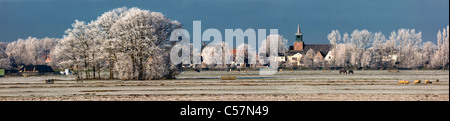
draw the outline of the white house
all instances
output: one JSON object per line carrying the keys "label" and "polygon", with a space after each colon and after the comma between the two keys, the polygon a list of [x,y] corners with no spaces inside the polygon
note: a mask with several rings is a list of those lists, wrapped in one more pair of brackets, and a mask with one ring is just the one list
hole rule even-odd
{"label": "white house", "polygon": [[297,53],[289,56],[287,56],[287,62],[291,63],[293,65],[298,65],[296,66],[301,65],[300,60],[301,60],[303,56],[301,53]]}
{"label": "white house", "polygon": [[334,58],[332,54],[333,50],[332,50],[329,52],[328,53],[325,57],[324,60],[329,61],[333,59]]}

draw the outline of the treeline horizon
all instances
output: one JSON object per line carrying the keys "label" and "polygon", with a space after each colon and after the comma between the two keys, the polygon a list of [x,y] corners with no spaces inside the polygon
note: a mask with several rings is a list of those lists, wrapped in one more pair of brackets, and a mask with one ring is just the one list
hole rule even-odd
{"label": "treeline horizon", "polygon": [[[173,30],[183,28],[182,24],[175,20],[171,20],[159,12],[153,12],[136,8],[131,8],[121,7],[104,13],[95,20],[88,22],[75,20],[71,28],[67,29],[63,38],[44,38],[40,39],[33,37],[22,39],[8,43],[0,42],[0,68],[9,69],[18,69],[20,65],[48,65],[60,69],[71,69],[78,73],[78,79],[95,79],[102,78],[132,80],[148,80],[172,78],[181,70],[181,65],[175,65],[170,62],[170,47],[164,46]],[[368,68],[372,69],[389,68],[417,68],[440,69],[448,69],[449,64],[449,41],[448,36],[449,28],[448,26],[442,30],[439,30],[437,36],[437,45],[430,41],[422,43],[421,32],[417,32],[413,29],[400,29],[391,33],[388,39],[381,32],[375,33],[370,32],[367,30],[355,30],[352,34],[345,33],[341,36],[338,30],[334,30],[327,36],[331,44],[334,45],[330,52],[334,57],[329,61],[316,61],[312,58],[313,52],[307,52],[304,59],[304,67],[311,68],[336,68],[340,67],[347,68],[351,67],[356,68]],[[394,51],[398,52],[398,63],[392,64],[385,64],[382,60],[383,56],[387,56],[394,53]],[[109,77],[101,77],[100,70],[109,70]],[[288,44],[282,44],[281,50],[286,50]],[[46,62],[47,57],[51,59],[51,62]],[[291,65],[285,65],[283,67],[290,67]]]}

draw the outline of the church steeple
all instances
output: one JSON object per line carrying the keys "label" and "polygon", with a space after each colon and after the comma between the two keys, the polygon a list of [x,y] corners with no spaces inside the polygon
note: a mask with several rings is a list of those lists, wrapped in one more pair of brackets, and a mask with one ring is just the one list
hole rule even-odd
{"label": "church steeple", "polygon": [[296,41],[294,43],[294,51],[303,51],[304,46],[303,37],[303,33],[301,33],[300,26],[298,23],[298,29],[296,35]]}
{"label": "church steeple", "polygon": [[298,29],[296,35],[296,41],[304,41],[302,40],[303,36],[303,33],[301,33],[300,26],[298,23]]}
{"label": "church steeple", "polygon": [[298,23],[298,29],[296,35],[301,35],[302,34],[300,30],[300,25]]}

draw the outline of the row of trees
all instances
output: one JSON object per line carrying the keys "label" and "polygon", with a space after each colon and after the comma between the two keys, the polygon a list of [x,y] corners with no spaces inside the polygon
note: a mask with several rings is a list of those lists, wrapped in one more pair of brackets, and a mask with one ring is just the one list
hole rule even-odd
{"label": "row of trees", "polygon": [[177,68],[169,62],[169,56],[170,48],[164,45],[171,33],[175,29],[182,28],[182,25],[177,21],[173,21],[167,18],[162,14],[158,12],[152,12],[135,8],[128,9],[124,7],[112,10],[105,13],[100,16],[95,20],[88,23],[76,20],[72,27],[65,32],[66,34],[59,44],[55,48],[51,55],[61,68],[71,68],[75,70],[80,70],[84,71],[84,75],[79,76],[80,79],[101,78],[100,69],[109,68],[111,80],[116,74],[118,79],[158,79],[172,77]]}
{"label": "row of trees", "polygon": [[[182,25],[177,21],[172,21],[159,12],[153,12],[136,8],[129,8],[122,7],[104,13],[95,20],[88,23],[87,22],[75,20],[71,28],[65,31],[65,35],[62,39],[48,38],[39,39],[32,37],[25,39],[21,39],[7,44],[0,41],[0,68],[11,69],[17,69],[22,65],[40,65],[47,64],[59,68],[68,68],[77,72],[79,79],[106,78],[101,76],[101,70],[109,70],[109,79],[116,78],[127,80],[132,79],[155,79],[172,78],[178,69],[178,66],[171,64],[169,54],[171,48],[167,43],[171,33],[175,29],[182,28]],[[46,58],[51,58],[51,63],[45,63]]]}
{"label": "row of trees", "polygon": [[0,43],[0,68],[9,69],[16,69],[21,65],[41,65],[45,64],[45,60],[52,57],[49,57],[50,52],[53,50],[54,46],[58,43],[59,39],[55,38],[47,38],[40,39],[33,37],[29,37],[25,39],[19,39],[10,43],[6,44],[7,43]]}
{"label": "row of trees", "polygon": [[328,35],[328,39],[333,46],[331,53],[334,58],[328,62],[329,66],[342,67],[367,67],[377,69],[386,67],[409,68],[420,68],[424,67],[429,68],[448,68],[449,64],[449,47],[448,26],[441,31],[438,32],[438,45],[437,45],[430,41],[423,43],[422,40],[422,32],[417,32],[413,29],[401,29],[392,32],[388,39],[381,32],[373,33],[366,30],[355,30],[349,35],[348,33],[344,33],[342,38],[338,30],[334,30]]}
{"label": "row of trees", "polygon": [[[270,46],[278,46],[276,47],[272,47],[278,49],[276,53],[280,53],[284,54],[288,51],[287,44],[287,39],[283,38],[283,36],[279,35],[268,35],[266,39],[261,41],[258,47],[255,45],[251,45],[244,43],[237,45],[235,52],[235,55],[233,55],[232,46],[224,42],[211,43],[206,46],[202,48],[201,54],[193,53],[196,51],[191,51],[191,55],[197,54],[202,56],[202,63],[206,65],[209,68],[228,68],[232,65],[225,63],[228,62],[233,62],[233,61],[237,64],[244,64],[242,63],[251,64],[257,64],[264,65],[269,63],[271,59],[275,59],[279,55],[274,53],[275,57],[271,58],[268,57],[270,52]],[[186,48],[193,45],[186,45],[185,44]]]}
{"label": "row of trees", "polygon": [[[15,41],[8,44],[0,43],[0,63],[3,68],[11,68],[18,69],[18,65],[40,65],[47,64],[59,68],[68,68],[74,70],[78,75],[78,79],[106,78],[101,76],[101,70],[109,69],[109,78],[130,79],[151,79],[172,78],[180,66],[171,64],[169,53],[172,46],[167,46],[168,38],[173,30],[183,27],[178,21],[172,21],[159,12],[152,12],[135,8],[130,9],[123,7],[106,12],[91,22],[87,22],[75,20],[71,28],[66,30],[63,39],[48,38],[40,39],[32,37]],[[216,60],[214,54],[217,50],[213,47],[204,49],[202,54],[204,62],[214,64],[221,60]],[[279,52],[285,52],[287,40],[278,35],[270,35],[270,37],[282,39],[284,41],[278,41],[284,50]],[[229,47],[221,43],[224,54],[229,54]],[[238,46],[240,52],[250,47],[245,44]],[[51,58],[51,63],[45,63],[46,58]],[[248,56],[245,58],[239,58],[238,61],[248,60]],[[255,50],[251,50],[252,57],[256,57],[254,51]],[[269,43],[264,40],[263,43]]]}
{"label": "row of trees", "polygon": [[7,69],[11,69],[11,62],[7,54],[6,55],[7,43],[1,42],[0,43],[0,68]]}
{"label": "row of trees", "polygon": [[[183,27],[180,23],[169,19],[159,12],[153,12],[136,8],[127,8],[123,7],[106,12],[91,22],[87,22],[75,20],[70,29],[66,30],[63,39],[49,38],[39,39],[32,37],[15,41],[7,44],[0,41],[0,68],[16,69],[21,65],[38,65],[47,64],[60,68],[69,68],[76,71],[79,79],[106,78],[115,78],[127,80],[134,79],[160,79],[173,77],[180,66],[172,64],[170,60],[170,54],[172,47],[168,39],[172,31]],[[334,30],[328,35],[328,39],[333,46],[331,53],[333,59],[329,61],[316,61],[313,57],[316,53],[312,50],[308,50],[303,61],[306,67],[358,67],[381,68],[387,67],[414,68],[426,67],[431,68],[449,68],[449,26],[437,34],[437,45],[432,42],[422,42],[421,32],[417,32],[413,29],[401,29],[392,32],[388,39],[381,32],[373,33],[366,30],[355,30],[352,34],[345,33],[341,36],[338,30]],[[256,56],[260,63],[268,63],[268,60],[277,58],[266,58],[260,54],[271,53],[268,48],[276,41],[278,45],[278,53],[287,53],[287,40],[280,35],[270,35],[261,43],[259,48],[253,47],[246,44],[236,45],[237,53],[243,53],[245,56],[236,56],[235,61],[248,63]],[[203,62],[208,64],[217,65],[224,64],[225,56],[230,56],[231,47],[222,42],[209,45],[201,53]],[[102,77],[102,70],[109,70],[109,77]],[[51,58],[51,63],[44,63],[47,58]],[[395,61],[385,61],[395,57]],[[190,53],[192,58],[194,53]],[[185,44],[190,47],[190,44]]]}

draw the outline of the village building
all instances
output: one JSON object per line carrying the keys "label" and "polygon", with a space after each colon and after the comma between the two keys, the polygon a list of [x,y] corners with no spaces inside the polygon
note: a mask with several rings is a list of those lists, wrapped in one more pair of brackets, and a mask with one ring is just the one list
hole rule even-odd
{"label": "village building", "polygon": [[392,52],[387,55],[382,57],[382,61],[384,62],[388,62],[396,64],[394,63],[398,62],[398,51],[394,51]]}
{"label": "village building", "polygon": [[[314,62],[328,61],[332,59],[333,57],[330,51],[331,51],[333,45],[329,44],[307,44],[303,39],[303,34],[301,31],[300,26],[298,23],[297,33],[295,34],[296,38],[294,44],[293,42],[293,46],[290,46],[288,51],[284,53],[279,53],[277,59],[279,64],[283,64],[295,67],[300,66],[304,66],[304,65],[303,61],[306,55],[306,54],[309,50],[313,50],[315,54],[311,57],[309,58],[313,58]],[[268,64],[262,65],[257,62],[259,64],[247,64],[248,60],[247,59],[242,63],[237,63],[236,60],[236,49],[232,49],[230,53],[231,53],[233,57],[233,61],[232,62],[228,67],[244,68],[249,67],[261,67],[268,66]],[[211,67],[207,65],[203,62],[203,58],[201,56],[202,64],[195,64],[190,67],[194,67],[206,68]],[[219,68],[224,68],[228,66],[225,64],[216,64],[218,65],[213,65],[212,67]],[[203,51],[207,44],[202,42],[202,46],[201,50]],[[263,55],[257,55],[255,56],[260,56],[267,55],[263,53],[259,53]],[[201,55],[205,54],[207,53],[201,53]],[[256,61],[260,61],[262,60],[258,60]]]}
{"label": "village building", "polygon": [[303,40],[303,33],[301,32],[300,25],[298,25],[297,33],[295,34],[296,38],[295,42],[293,44],[294,46],[289,47],[289,50],[285,57],[286,59],[286,63],[290,63],[293,66],[303,66],[303,60],[307,52],[307,51],[312,50],[316,53],[313,58],[315,62],[316,61],[331,60],[333,57],[330,53],[332,46],[331,44],[306,44]]}

